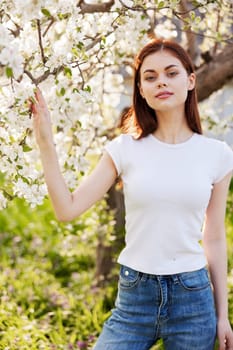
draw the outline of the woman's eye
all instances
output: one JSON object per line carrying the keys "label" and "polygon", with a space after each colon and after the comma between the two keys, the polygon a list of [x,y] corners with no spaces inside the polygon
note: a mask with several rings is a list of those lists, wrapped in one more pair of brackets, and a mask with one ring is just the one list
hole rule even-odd
{"label": "woman's eye", "polygon": [[149,76],[145,78],[145,80],[150,81],[152,81],[156,79],[157,78],[153,76]]}
{"label": "woman's eye", "polygon": [[177,75],[179,73],[175,71],[170,71],[172,72],[168,72],[168,76],[172,77]]}

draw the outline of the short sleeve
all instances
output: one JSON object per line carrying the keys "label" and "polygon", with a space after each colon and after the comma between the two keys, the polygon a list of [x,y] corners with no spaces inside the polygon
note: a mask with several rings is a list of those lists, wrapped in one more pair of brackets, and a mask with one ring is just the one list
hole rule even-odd
{"label": "short sleeve", "polygon": [[224,142],[221,142],[222,148],[220,154],[220,159],[218,164],[218,168],[216,174],[215,180],[214,182],[216,183],[222,180],[227,174],[233,170],[233,150],[231,149],[229,145]]}
{"label": "short sleeve", "polygon": [[118,177],[122,172],[122,157],[123,139],[123,135],[121,135],[110,141],[106,144],[105,149],[111,157],[113,161],[117,171]]}

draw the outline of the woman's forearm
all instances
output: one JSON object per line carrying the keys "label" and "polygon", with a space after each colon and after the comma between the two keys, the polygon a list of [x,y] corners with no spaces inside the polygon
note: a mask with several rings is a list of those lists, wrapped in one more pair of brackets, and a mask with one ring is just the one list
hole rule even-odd
{"label": "woman's forearm", "polygon": [[61,172],[55,147],[53,141],[53,136],[49,111],[44,98],[40,90],[38,88],[35,94],[36,99],[31,105],[31,109],[33,113],[33,126],[36,140],[40,150],[42,164],[43,166],[45,179],[49,193],[57,218],[62,221],[68,221],[72,220],[83,213],[89,208],[107,192],[117,178],[117,172],[115,166],[111,158],[106,152],[90,176],[88,176],[76,190],[72,194],[65,182]]}
{"label": "woman's forearm", "polygon": [[90,175],[86,177],[73,193],[68,188],[61,173],[56,151],[55,147],[52,142],[48,143],[39,143],[45,179],[50,197],[57,217],[61,221],[70,221],[77,217],[87,210],[96,202],[104,196],[116,179],[117,175],[115,167],[111,158],[107,153],[103,155],[95,168]]}
{"label": "woman's forearm", "polygon": [[204,247],[207,258],[210,273],[211,281],[213,285],[215,301],[217,314],[218,319],[228,319],[228,301],[227,278],[227,264],[226,243],[225,234],[222,234],[222,236],[220,239],[210,240],[204,243]]}
{"label": "woman's forearm", "polygon": [[42,164],[43,165],[44,175],[47,186],[48,192],[54,208],[57,218],[62,221],[66,221],[70,214],[72,203],[72,194],[69,190],[65,182],[61,172],[56,151],[55,147],[52,141],[51,142],[44,144],[39,145]]}

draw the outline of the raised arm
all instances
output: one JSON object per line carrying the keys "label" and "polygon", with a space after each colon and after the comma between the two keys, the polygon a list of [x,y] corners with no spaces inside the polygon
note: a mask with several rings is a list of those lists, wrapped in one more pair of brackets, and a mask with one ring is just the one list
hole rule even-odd
{"label": "raised arm", "polygon": [[231,178],[231,174],[228,174],[225,178],[218,183],[214,185],[211,198],[207,209],[204,230],[204,236],[203,243],[206,254],[210,272],[212,284],[213,284],[217,316],[218,321],[217,328],[219,343],[219,350],[233,350],[233,334],[228,319],[228,304],[227,281],[227,251],[226,247],[225,222],[225,218],[226,202],[229,184]]}
{"label": "raised arm", "polygon": [[63,221],[68,221],[72,220],[81,214],[89,208],[105,194],[114,182],[117,176],[116,170],[113,161],[106,151],[94,170],[81,184],[73,193],[69,190],[61,173],[53,138],[50,116],[45,100],[40,90],[38,89],[35,94],[36,100],[32,103],[31,108],[33,116],[33,126],[36,139],[39,147],[44,173],[45,179],[50,197],[58,220]]}

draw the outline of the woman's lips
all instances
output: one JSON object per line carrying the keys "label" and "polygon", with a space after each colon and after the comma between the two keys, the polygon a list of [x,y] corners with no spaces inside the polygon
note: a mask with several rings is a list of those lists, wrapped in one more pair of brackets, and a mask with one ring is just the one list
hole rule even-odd
{"label": "woman's lips", "polygon": [[168,91],[164,91],[159,93],[154,97],[161,99],[165,99],[171,96],[172,95],[174,94]]}

